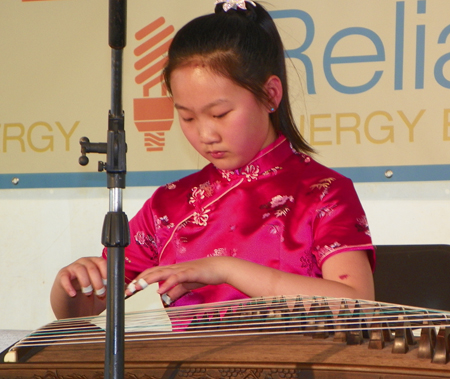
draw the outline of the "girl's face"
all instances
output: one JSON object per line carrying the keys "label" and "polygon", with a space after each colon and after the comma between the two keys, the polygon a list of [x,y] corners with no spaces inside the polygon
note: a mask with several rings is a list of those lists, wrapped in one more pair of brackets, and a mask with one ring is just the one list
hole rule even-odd
{"label": "girl's face", "polygon": [[228,79],[212,72],[208,68],[192,64],[174,70],[171,76],[171,86],[174,103],[179,115],[180,124],[184,134],[193,147],[204,157],[218,168],[225,170],[233,170],[244,166],[251,161],[259,151],[267,146],[278,138],[269,118],[269,109],[256,100],[252,93]]}

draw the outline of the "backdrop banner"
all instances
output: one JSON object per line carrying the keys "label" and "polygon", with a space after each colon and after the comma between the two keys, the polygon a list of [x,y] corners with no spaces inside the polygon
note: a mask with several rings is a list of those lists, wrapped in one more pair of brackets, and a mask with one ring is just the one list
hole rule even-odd
{"label": "backdrop banner", "polygon": [[[285,45],[290,78],[290,94],[298,127],[317,152],[315,159],[359,182],[450,180],[450,2],[446,0],[349,0],[341,1],[277,0],[263,3],[277,23]],[[108,44],[108,1],[76,0],[1,0],[0,8],[0,188],[88,187],[105,185],[106,174],[97,173],[97,160],[105,161],[106,156],[90,154],[90,164],[84,167],[77,164],[80,153],[79,139],[85,135],[93,142],[106,142],[107,123],[111,94],[111,50]],[[189,146],[179,127],[177,115],[161,81],[161,73],[170,41],[180,27],[193,18],[213,11],[214,0],[179,1],[128,0],[127,45],[124,50],[123,94],[127,145],[127,186],[162,185],[199,169],[207,163]]]}

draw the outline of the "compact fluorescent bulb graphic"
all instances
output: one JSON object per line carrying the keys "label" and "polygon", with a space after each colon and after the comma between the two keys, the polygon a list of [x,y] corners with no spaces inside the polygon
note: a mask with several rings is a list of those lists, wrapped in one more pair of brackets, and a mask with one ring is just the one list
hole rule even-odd
{"label": "compact fluorescent bulb graphic", "polygon": [[[135,64],[135,69],[139,72],[135,78],[136,84],[143,84],[143,98],[134,98],[134,120],[138,131],[143,132],[144,136],[145,146],[147,151],[162,151],[165,144],[165,132],[170,130],[173,123],[174,116],[173,103],[170,97],[167,96],[167,91],[163,82],[162,71],[166,61],[167,52],[174,32],[174,26],[168,26],[163,28],[165,20],[162,16],[140,30],[135,34],[136,40],[143,42],[134,50],[134,55],[139,58]],[[150,97],[150,90],[156,86],[160,86],[161,97]]]}

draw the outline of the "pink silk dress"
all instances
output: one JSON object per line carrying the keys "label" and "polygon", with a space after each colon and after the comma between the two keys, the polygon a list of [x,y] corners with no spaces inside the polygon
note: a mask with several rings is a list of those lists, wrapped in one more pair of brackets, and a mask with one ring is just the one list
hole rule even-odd
{"label": "pink silk dress", "polygon": [[[294,151],[285,137],[280,136],[275,142],[263,150],[246,166],[234,171],[219,170],[210,164],[198,172],[159,188],[130,222],[131,241],[125,252],[125,280],[130,281],[145,269],[158,265],[168,265],[206,257],[227,256],[240,258],[287,272],[312,277],[322,277],[321,268],[324,261],[334,255],[348,251],[369,250],[369,259],[373,268],[375,264],[375,256],[366,217],[353,186],[351,180],[320,164],[307,155]],[[245,294],[226,284],[215,286],[210,285],[192,291],[176,301],[173,305],[190,305],[246,298]]]}

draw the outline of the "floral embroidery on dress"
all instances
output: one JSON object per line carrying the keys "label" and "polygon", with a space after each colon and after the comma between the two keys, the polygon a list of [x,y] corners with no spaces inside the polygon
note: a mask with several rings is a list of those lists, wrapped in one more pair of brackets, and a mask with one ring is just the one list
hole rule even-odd
{"label": "floral embroidery on dress", "polygon": [[227,250],[226,248],[217,248],[219,249],[214,249],[214,252],[212,253],[207,255],[207,257],[227,256],[228,255]]}
{"label": "floral embroidery on dress", "polygon": [[283,169],[282,167],[277,166],[275,167],[274,167],[262,173],[263,176],[272,175],[276,175],[278,172],[279,171]]}
{"label": "floral embroidery on dress", "polygon": [[165,227],[169,228],[169,229],[174,227],[174,224],[168,221],[170,220],[166,214],[165,216],[161,217],[154,216],[154,220],[156,229],[159,229],[164,226]]}
{"label": "floral embroidery on dress", "polygon": [[218,185],[217,181],[213,186],[208,180],[207,182],[200,185],[199,188],[203,190],[206,197],[210,197],[215,193],[216,189],[217,184]]}
{"label": "floral embroidery on dress", "polygon": [[341,247],[341,244],[339,242],[335,242],[329,246],[327,245],[322,246],[324,247],[316,246],[316,248],[315,248],[318,254],[318,258],[319,262],[321,261],[327,256],[331,253],[335,251],[337,248]]}
{"label": "floral embroidery on dress", "polygon": [[287,214],[290,210],[290,208],[286,208],[288,207],[280,209],[279,209],[275,211],[275,216],[277,217],[286,216]]}
{"label": "floral embroidery on dress", "polygon": [[178,231],[187,226],[188,222],[188,220],[184,220],[186,221],[181,222],[177,228],[176,230]]}
{"label": "floral embroidery on dress", "polygon": [[210,254],[207,254],[207,257],[213,257],[224,256],[228,256],[235,257],[237,252],[237,250],[236,249],[232,249],[230,253],[227,248],[216,248],[218,249],[214,249],[214,252]]}
{"label": "floral embroidery on dress", "polygon": [[286,204],[287,201],[293,202],[294,200],[292,196],[284,196],[278,195],[274,197],[273,197],[270,202],[271,208],[276,208]]}
{"label": "floral embroidery on dress", "polygon": [[307,269],[307,273],[310,277],[311,276],[313,269],[314,265],[312,260],[310,257],[306,256],[301,256],[300,259],[300,267],[306,269]]}
{"label": "floral embroidery on dress", "polygon": [[150,235],[146,234],[142,231],[138,231],[135,235],[135,239],[136,243],[142,246],[150,249],[153,253],[157,254],[158,249],[157,248],[157,244],[155,239]]}
{"label": "floral embroidery on dress", "polygon": [[220,183],[216,182],[212,186],[209,181],[191,189],[192,194],[189,200],[189,204],[195,207],[197,211],[193,213],[191,223],[201,226],[206,226],[209,217],[208,213],[211,211],[208,209],[203,209],[200,204],[201,200],[205,199],[207,197],[211,197],[215,192],[217,187]]}
{"label": "floral embroidery on dress", "polygon": [[357,224],[355,225],[358,231],[360,232],[364,232],[366,235],[371,236],[371,234],[368,223],[367,217],[364,214],[363,216],[357,219]]}
{"label": "floral embroidery on dress", "polygon": [[316,210],[316,213],[318,218],[322,218],[329,215],[333,212],[336,205],[332,205],[334,206],[326,206],[322,208]]}
{"label": "floral embroidery on dress", "polygon": [[228,181],[231,181],[233,175],[235,175],[235,172],[230,170],[219,170],[219,171],[221,174],[222,178],[223,178]]}
{"label": "floral embroidery on dress", "polygon": [[275,235],[279,233],[278,227],[275,225],[270,225],[271,229],[270,227],[270,234],[271,234]]}
{"label": "floral embroidery on dress", "polygon": [[289,145],[292,152],[297,155],[300,155],[301,153],[297,151],[294,147],[290,141]]}
{"label": "floral embroidery on dress", "polygon": [[311,159],[308,155],[300,152],[296,150],[292,144],[291,142],[290,144],[290,148],[292,152],[296,155],[302,156],[301,157],[305,163],[310,163]]}
{"label": "floral embroidery on dress", "polygon": [[280,242],[284,242],[284,238],[283,234],[284,230],[284,225],[269,224],[268,226],[270,227],[269,232],[271,234],[279,237],[280,241]]}
{"label": "floral embroidery on dress", "polygon": [[170,190],[176,189],[176,184],[174,183],[168,183],[167,185],[166,183],[166,188]]}
{"label": "floral embroidery on dress", "polygon": [[316,184],[311,185],[310,188],[311,191],[315,190],[319,190],[322,191],[320,197],[321,201],[325,197],[328,192],[330,186],[332,182],[336,180],[335,178],[331,177],[330,178],[326,178],[321,180]]}
{"label": "floral embroidery on dress", "polygon": [[211,197],[215,192],[215,186],[210,184],[209,180],[208,182],[202,184],[197,187],[192,188],[191,193],[192,191],[192,193],[188,201],[190,205],[192,205],[197,208],[199,207],[198,203],[206,197]]}
{"label": "floral embroidery on dress", "polygon": [[[260,208],[265,209],[263,208],[268,208],[272,209],[275,216],[277,217],[286,216],[290,209],[286,204],[289,202],[293,203],[295,201],[294,200],[293,196],[282,195],[278,195],[274,197],[273,197],[270,202],[261,206]],[[270,216],[270,212],[266,212],[262,217],[264,219],[269,217]]]}
{"label": "floral embroidery on dress", "polygon": [[192,190],[192,192],[191,196],[188,203],[195,206],[195,202],[196,203],[200,200],[204,199],[205,198],[205,194],[203,189],[196,187],[195,186]]}
{"label": "floral embroidery on dress", "polygon": [[208,209],[204,210],[202,210],[203,213],[201,214],[197,212],[194,212],[193,216],[192,214],[192,223],[193,223],[200,226],[206,226],[209,216],[207,213],[208,213],[211,211]]}
{"label": "floral embroidery on dress", "polygon": [[259,175],[259,170],[260,172],[259,166],[249,165],[245,167],[243,174],[247,179],[248,182],[250,182],[257,179]]}
{"label": "floral embroidery on dress", "polygon": [[174,238],[174,243],[176,247],[177,253],[181,254],[185,254],[186,252],[186,247],[183,245],[188,242],[186,237],[178,237],[178,235],[175,235]]}
{"label": "floral embroidery on dress", "polygon": [[250,181],[255,180],[258,178],[260,169],[258,165],[249,165],[244,168],[245,169],[233,171],[229,170],[219,170],[223,178],[228,181],[231,181],[233,176],[239,174],[239,172],[246,178],[248,182],[252,182]]}
{"label": "floral embroidery on dress", "polygon": [[168,228],[173,228],[174,226],[174,224],[169,222],[168,216],[166,215],[160,218],[160,220],[162,225],[167,227]]}

